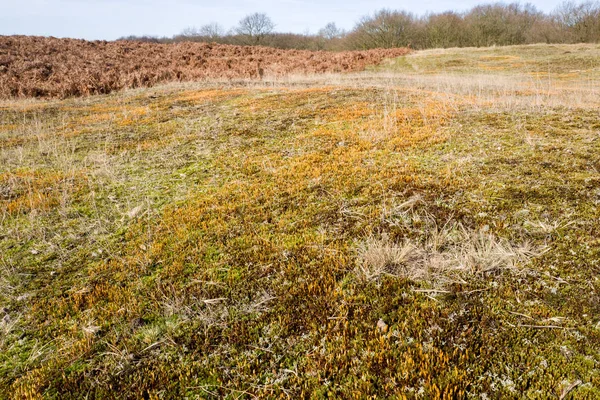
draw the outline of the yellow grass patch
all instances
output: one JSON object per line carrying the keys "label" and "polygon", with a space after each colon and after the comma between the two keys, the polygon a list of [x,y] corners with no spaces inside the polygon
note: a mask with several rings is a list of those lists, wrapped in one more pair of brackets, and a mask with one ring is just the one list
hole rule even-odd
{"label": "yellow grass patch", "polygon": [[28,213],[34,211],[39,211],[44,212],[60,205],[62,200],[71,195],[78,187],[79,183],[82,179],[81,174],[73,175],[67,175],[61,172],[21,170],[13,172],[4,173],[0,175],[0,211],[10,214]]}

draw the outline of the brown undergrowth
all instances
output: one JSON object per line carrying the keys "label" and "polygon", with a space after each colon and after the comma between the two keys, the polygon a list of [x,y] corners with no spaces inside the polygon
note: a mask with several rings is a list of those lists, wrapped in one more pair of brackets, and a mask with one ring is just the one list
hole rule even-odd
{"label": "brown undergrowth", "polygon": [[18,36],[1,36],[0,41],[0,98],[25,97],[64,97],[107,93],[125,88],[148,87],[161,83],[176,81],[195,81],[211,79],[261,79],[265,77],[279,77],[291,74],[306,74],[352,72],[364,70],[368,66],[379,64],[385,58],[396,57],[407,54],[409,50],[404,48],[346,52],[319,52],[200,43],[185,43],[159,44],[121,41],[117,42],[89,42],[81,40]]}

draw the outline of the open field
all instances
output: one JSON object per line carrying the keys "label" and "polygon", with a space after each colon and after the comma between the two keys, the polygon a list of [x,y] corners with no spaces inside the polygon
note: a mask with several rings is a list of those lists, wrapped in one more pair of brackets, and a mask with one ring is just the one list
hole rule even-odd
{"label": "open field", "polygon": [[67,100],[9,99],[0,104],[0,397],[17,398],[305,398],[549,398],[592,399],[600,396],[600,45],[537,46],[418,52],[357,74],[270,77],[261,82],[241,80],[177,84]]}

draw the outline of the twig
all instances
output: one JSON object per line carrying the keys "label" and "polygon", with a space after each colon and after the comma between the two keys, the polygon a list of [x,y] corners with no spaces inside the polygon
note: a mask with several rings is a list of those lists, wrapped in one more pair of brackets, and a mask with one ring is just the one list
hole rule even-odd
{"label": "twig", "polygon": [[507,312],[511,314],[520,316],[530,319],[534,320],[534,318],[528,315],[516,312],[508,311]]}
{"label": "twig", "polygon": [[154,343],[143,349],[141,352],[145,352],[155,347],[162,345],[162,344],[166,342],[163,340]]}
{"label": "twig", "polygon": [[273,354],[275,353],[271,350],[266,348],[262,348],[257,346],[252,345],[248,345],[248,347],[263,351],[268,352]]}
{"label": "twig", "polygon": [[485,289],[478,289],[470,291],[464,292],[459,292],[456,294],[470,294],[474,293],[487,291],[491,289],[487,288],[483,288]]}
{"label": "twig", "polygon": [[439,300],[428,294],[425,294],[425,296],[436,302],[439,302]]}
{"label": "twig", "polygon": [[206,304],[215,304],[222,301],[229,300],[226,298],[217,298],[213,299],[209,299],[201,300]]}
{"label": "twig", "polygon": [[[213,392],[207,389],[207,387],[211,387],[211,385],[207,385],[205,386],[201,386],[193,387],[195,389],[199,389],[213,396],[218,398],[219,397],[218,393]],[[188,387],[189,390],[191,387]]]}
{"label": "twig", "polygon": [[570,330],[574,330],[578,328],[569,327],[565,327],[552,325],[533,325],[521,324],[516,326],[516,327],[520,327],[536,329],[557,329]]}
{"label": "twig", "polygon": [[259,302],[255,304],[253,304],[253,307],[257,307],[261,305],[277,298],[278,297],[270,297],[266,299]]}
{"label": "twig", "polygon": [[231,394],[235,393],[239,393],[241,395],[240,396],[245,394],[253,398],[257,398],[257,396],[247,391],[234,389],[225,386],[219,385],[214,385],[206,384],[208,385],[198,386],[188,386],[187,388],[188,390],[199,389],[212,395],[217,396],[218,394],[210,391],[206,388],[214,387],[213,388],[223,389],[231,392]]}
{"label": "twig", "polygon": [[413,292],[424,293],[440,293],[449,294],[453,292],[445,290],[429,289],[413,289]]}
{"label": "twig", "polygon": [[577,380],[568,387],[563,390],[563,392],[559,398],[559,400],[564,400],[568,394],[574,390],[583,383],[581,380]]}

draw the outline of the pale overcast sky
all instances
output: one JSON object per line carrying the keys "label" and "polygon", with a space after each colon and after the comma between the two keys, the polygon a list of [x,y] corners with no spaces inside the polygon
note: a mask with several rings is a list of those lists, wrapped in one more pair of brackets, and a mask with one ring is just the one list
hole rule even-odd
{"label": "pale overcast sky", "polygon": [[[470,0],[458,2],[447,0],[396,1],[376,0],[369,1],[347,0],[230,0],[172,0],[168,1],[152,0],[0,0],[0,35],[10,35],[15,34],[112,40],[122,36],[137,35],[172,36],[191,26],[199,26],[211,22],[218,22],[228,30],[247,14],[255,12],[266,12],[276,24],[276,31],[303,33],[307,31],[314,32],[333,20],[339,27],[350,29],[362,16],[383,8],[402,9],[422,15],[428,11],[465,10],[483,1]],[[552,11],[563,0],[530,0],[541,11]]]}

